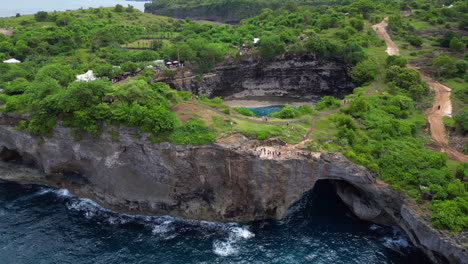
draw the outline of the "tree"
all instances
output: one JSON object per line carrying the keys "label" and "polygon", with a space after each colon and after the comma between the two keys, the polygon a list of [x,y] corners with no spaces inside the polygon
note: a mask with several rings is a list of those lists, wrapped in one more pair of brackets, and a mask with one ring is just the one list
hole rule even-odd
{"label": "tree", "polygon": [[375,80],[376,77],[378,73],[378,67],[373,61],[367,60],[360,62],[355,66],[351,69],[350,74],[351,78],[360,85],[364,84],[371,81]]}
{"label": "tree", "polygon": [[11,42],[7,41],[2,41],[4,42],[0,42],[0,52],[8,53],[13,52],[14,46]]}
{"label": "tree", "polygon": [[261,56],[266,59],[270,59],[277,55],[283,54],[285,51],[285,43],[281,41],[279,37],[276,35],[268,35],[263,37],[262,37],[259,42],[259,50],[260,56]]}
{"label": "tree", "polygon": [[369,110],[369,105],[366,98],[362,97],[358,97],[350,101],[349,112],[352,115],[356,117],[360,117],[366,112]]}
{"label": "tree", "polygon": [[17,41],[14,48],[14,53],[17,58],[21,59],[25,59],[27,55],[31,52],[31,50],[26,41],[25,41],[21,39]]}
{"label": "tree", "polygon": [[123,63],[121,66],[122,70],[125,72],[135,72],[137,70],[138,66],[135,62],[128,61],[128,62]]}
{"label": "tree", "polygon": [[391,55],[386,58],[386,66],[389,67],[396,65],[402,68],[406,67],[407,63],[407,59],[403,57],[396,55]]}
{"label": "tree", "polygon": [[450,30],[445,33],[443,38],[441,40],[440,45],[444,47],[449,47],[450,45],[450,43],[454,37],[456,38],[460,38],[459,34],[453,31]]}
{"label": "tree", "polygon": [[307,51],[317,53],[315,54],[325,55],[329,53],[331,49],[330,48],[331,44],[326,40],[323,39],[317,35],[311,35],[305,44]]}
{"label": "tree", "polygon": [[162,40],[152,40],[150,44],[150,49],[155,50],[153,51],[157,51],[159,50],[163,47],[163,43]]}
{"label": "tree", "polygon": [[324,110],[337,108],[341,106],[341,104],[340,100],[332,96],[324,96],[318,101],[315,107],[318,110]]}
{"label": "tree", "polygon": [[453,37],[449,45],[450,49],[451,49],[458,52],[464,52],[466,46],[459,38],[455,37]]}
{"label": "tree", "polygon": [[75,75],[73,71],[70,66],[66,65],[58,64],[50,64],[45,66],[39,70],[36,76],[36,80],[40,81],[48,77],[49,77],[57,81],[62,86],[68,86],[68,84],[74,80],[75,80]]}
{"label": "tree", "polygon": [[101,103],[102,99],[106,93],[110,88],[110,82],[102,80],[96,80],[98,81],[83,82],[85,81],[72,82],[67,88],[60,91],[56,96],[56,107],[64,113],[69,113],[86,109]]}
{"label": "tree", "polygon": [[468,130],[468,109],[466,108],[465,108],[459,113],[454,115],[453,118],[455,121],[455,125],[457,130],[464,135],[467,134]]}
{"label": "tree", "polygon": [[458,71],[457,67],[456,66],[456,62],[455,58],[447,56],[439,56],[433,59],[433,67],[434,65],[436,71],[435,72],[436,76],[449,78],[454,76]]}
{"label": "tree", "polygon": [[408,39],[408,41],[412,46],[419,47],[423,44],[423,38],[422,38],[418,36],[410,36]]}
{"label": "tree", "polygon": [[118,4],[117,4],[114,9],[114,11],[120,13],[124,11],[124,7],[122,5]]}
{"label": "tree", "polygon": [[350,25],[358,31],[361,31],[363,29],[364,25],[364,21],[362,19],[352,18],[350,21]]}
{"label": "tree", "polygon": [[134,7],[130,5],[128,5],[128,7],[124,10],[128,13],[133,13],[134,11]]}
{"label": "tree", "polygon": [[119,67],[115,67],[110,64],[103,64],[98,66],[97,66],[94,71],[96,76],[99,77],[105,77],[112,78],[117,76],[123,73],[122,69]]}
{"label": "tree", "polygon": [[372,1],[368,0],[360,0],[356,2],[355,2],[350,5],[350,7],[358,10],[358,12],[362,14],[365,19],[369,18],[368,17],[368,14],[374,10],[375,9],[375,5]]}
{"label": "tree", "polygon": [[41,11],[37,12],[34,16],[35,20],[38,22],[43,22],[47,21],[48,17],[48,13],[44,11]]}

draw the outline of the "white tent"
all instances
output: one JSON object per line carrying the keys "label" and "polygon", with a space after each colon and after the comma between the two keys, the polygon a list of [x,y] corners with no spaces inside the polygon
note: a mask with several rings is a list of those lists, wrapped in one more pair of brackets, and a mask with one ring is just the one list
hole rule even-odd
{"label": "white tent", "polygon": [[3,63],[18,63],[22,62],[16,59],[13,58],[3,61]]}
{"label": "white tent", "polygon": [[77,75],[76,76],[76,80],[79,81],[84,81],[88,82],[89,81],[93,81],[97,79],[94,75],[92,70],[88,70],[85,74]]}
{"label": "white tent", "polygon": [[164,60],[156,60],[153,62],[155,66],[161,67],[165,65]]}

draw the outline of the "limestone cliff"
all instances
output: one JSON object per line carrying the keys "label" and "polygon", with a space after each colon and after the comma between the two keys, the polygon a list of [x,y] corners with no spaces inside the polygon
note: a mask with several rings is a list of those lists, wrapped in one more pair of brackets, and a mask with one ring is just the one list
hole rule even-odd
{"label": "limestone cliff", "polygon": [[[109,208],[125,212],[175,216],[216,221],[247,221],[269,218],[281,218],[289,207],[311,189],[317,180],[332,180],[345,201],[357,215],[369,220],[397,224],[406,231],[414,243],[436,262],[462,263],[467,259],[466,241],[457,241],[453,235],[433,229],[427,221],[414,212],[405,198],[379,181],[363,167],[355,165],[339,154],[303,152],[299,157],[275,160],[262,158],[245,147],[253,143],[246,140],[233,145],[215,144],[200,146],[175,146],[167,143],[153,144],[146,139],[147,135],[137,136],[137,130],[129,128],[112,128],[119,132],[120,140],[115,142],[108,132],[111,128],[105,127],[102,136],[95,138],[85,135],[78,141],[70,136],[72,129],[58,125],[54,128],[53,136],[48,138],[36,137],[12,128],[19,118],[4,114],[0,118],[0,158],[4,161],[0,178],[19,181],[46,183],[67,188],[78,195],[90,198]],[[15,169],[27,170],[28,167],[38,169],[34,174],[22,173],[8,173]]]}
{"label": "limestone cliff", "polygon": [[355,86],[352,80],[347,74],[347,64],[339,58],[316,57],[308,52],[298,54],[287,54],[275,57],[271,60],[264,60],[255,56],[246,56],[235,60],[227,61],[216,67],[211,72],[204,74],[202,81],[197,81],[194,75],[188,74],[180,74],[173,79],[163,80],[176,89],[190,91],[196,94],[205,94],[211,97],[220,96],[226,99],[242,99],[254,97],[284,97],[316,100],[326,95],[341,97],[352,92]]}

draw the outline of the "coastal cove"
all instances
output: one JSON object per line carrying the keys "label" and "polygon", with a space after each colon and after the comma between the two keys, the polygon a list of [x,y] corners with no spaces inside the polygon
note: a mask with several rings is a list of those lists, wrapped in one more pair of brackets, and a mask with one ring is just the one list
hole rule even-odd
{"label": "coastal cove", "polygon": [[88,263],[92,260],[96,263],[149,263],[153,261],[166,264],[183,263],[189,264],[204,263],[309,263],[323,264],[332,263],[342,264],[369,262],[367,263],[422,264],[428,261],[409,241],[402,231],[396,228],[377,225],[356,219],[335,194],[329,184],[319,184],[290,209],[282,220],[267,220],[243,223],[222,223],[188,220],[180,218],[122,214],[106,210],[90,200],[78,198],[64,189],[59,189],[47,186],[0,182],[0,254],[7,263],[29,263],[34,260],[40,262],[47,259],[47,263]]}
{"label": "coastal cove", "polygon": [[318,0],[156,0],[147,4],[140,0],[51,0],[39,3],[26,1],[0,6],[0,85],[0,263],[59,263],[268,264],[382,263],[387,264],[468,264],[468,99],[468,24],[465,20],[468,3],[415,0],[352,0],[348,1]]}
{"label": "coastal cove", "polygon": [[42,11],[52,12],[55,11],[62,11],[83,8],[87,8],[91,7],[95,8],[102,7],[112,7],[118,4],[120,4],[124,6],[131,5],[140,10],[144,12],[144,7],[145,1],[138,1],[116,0],[44,0],[40,1],[30,0],[21,0],[17,1],[3,1],[0,6],[0,17],[10,17],[15,16],[18,12],[20,15],[33,14]]}

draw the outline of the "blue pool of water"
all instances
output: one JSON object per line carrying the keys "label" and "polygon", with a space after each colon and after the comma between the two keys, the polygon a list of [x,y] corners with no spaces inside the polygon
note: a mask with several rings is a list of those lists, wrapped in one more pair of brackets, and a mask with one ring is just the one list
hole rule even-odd
{"label": "blue pool of water", "polygon": [[79,198],[62,189],[38,185],[22,185],[0,181],[0,263],[103,263],[255,263],[259,264],[268,263],[370,263],[428,263],[426,259],[410,243],[404,234],[396,228],[384,227],[361,221],[352,216],[336,195],[330,186],[319,181],[315,189],[308,194],[291,208],[283,220],[270,220],[245,223],[219,223],[189,220],[171,217],[159,217],[123,214],[106,210],[90,200]]}
{"label": "blue pool of water", "polygon": [[279,112],[284,106],[285,105],[270,105],[272,106],[254,107],[244,107],[252,111],[257,117],[266,116],[271,113]]}

